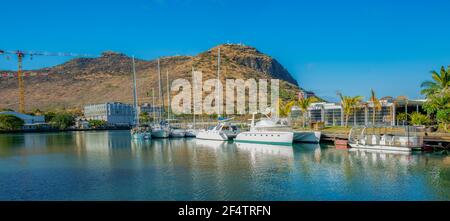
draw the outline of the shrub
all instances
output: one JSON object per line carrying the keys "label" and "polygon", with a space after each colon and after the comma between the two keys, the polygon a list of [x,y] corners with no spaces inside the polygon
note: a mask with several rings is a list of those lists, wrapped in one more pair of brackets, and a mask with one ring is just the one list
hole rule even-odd
{"label": "shrub", "polygon": [[107,122],[106,124],[106,121],[102,120],[89,120],[88,122],[90,127],[96,128],[100,128],[106,126]]}
{"label": "shrub", "polygon": [[409,115],[406,113],[400,113],[396,115],[396,120],[399,122],[405,122],[403,121],[408,122],[409,120]]}
{"label": "shrub", "polygon": [[446,131],[448,131],[450,128],[449,129],[450,123],[450,109],[445,109],[437,111],[436,118],[436,119],[438,122],[440,127]]}
{"label": "shrub", "polygon": [[430,123],[431,121],[429,117],[423,114],[416,112],[415,112],[410,115],[412,125],[426,125]]}

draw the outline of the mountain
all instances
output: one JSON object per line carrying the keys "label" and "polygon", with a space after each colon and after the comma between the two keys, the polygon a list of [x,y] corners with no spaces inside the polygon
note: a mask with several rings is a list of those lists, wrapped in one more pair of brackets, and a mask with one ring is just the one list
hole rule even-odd
{"label": "mountain", "polygon": [[[106,51],[100,57],[92,58],[76,58],[56,66],[35,70],[27,70],[23,73],[37,73],[30,76],[24,77],[26,92],[26,110],[37,108],[44,110],[48,109],[82,107],[87,104],[115,101],[128,103],[132,103],[132,58],[121,53]],[[166,92],[166,72],[168,72],[170,80],[181,78],[191,80],[191,73],[192,67],[196,70],[202,71],[204,80],[216,77],[217,65],[217,50],[221,48],[221,79],[224,83],[226,78],[240,78],[244,79],[253,78],[258,79],[263,78],[267,79],[274,78],[280,79],[280,97],[293,97],[299,90],[298,83],[292,76],[276,59],[264,54],[252,47],[234,44],[223,44],[210,49],[195,56],[173,56],[160,58],[163,91]],[[155,88],[155,97],[158,93],[157,59],[148,61],[140,59],[135,59],[138,84],[138,96],[141,102],[151,103],[151,89]],[[0,108],[18,109],[18,88],[17,78],[9,78],[1,77],[0,82],[0,92],[2,99],[0,99]],[[0,71],[0,73],[7,73],[12,71]]]}

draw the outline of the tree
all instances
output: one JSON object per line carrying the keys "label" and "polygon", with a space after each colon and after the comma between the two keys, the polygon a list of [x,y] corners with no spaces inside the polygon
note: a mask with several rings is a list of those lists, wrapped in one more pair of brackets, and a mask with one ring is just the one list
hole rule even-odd
{"label": "tree", "polygon": [[106,126],[107,124],[107,122],[103,120],[88,120],[89,126],[93,128],[101,128]]}
{"label": "tree", "polygon": [[400,113],[396,115],[397,125],[398,123],[399,122],[408,122],[409,120],[409,115],[406,113]]}
{"label": "tree", "polygon": [[73,125],[74,125],[75,120],[73,116],[71,114],[65,113],[58,113],[51,119],[50,123],[51,125],[60,129],[65,129]]}
{"label": "tree", "polygon": [[51,111],[46,112],[44,113],[45,121],[47,122],[51,122],[54,117],[56,116],[56,113]]}
{"label": "tree", "polygon": [[21,119],[13,115],[5,114],[1,114],[0,117],[0,130],[18,130],[22,128],[24,124],[24,121]]}
{"label": "tree", "polygon": [[426,81],[421,84],[422,88],[421,93],[427,96],[433,95],[438,93],[443,92],[448,90],[450,86],[450,65],[446,71],[443,65],[440,70],[440,74],[435,71],[431,71],[431,73],[433,81]]}
{"label": "tree", "polygon": [[291,102],[287,102],[283,104],[282,100],[280,98],[278,101],[278,113],[280,117],[285,117],[289,116],[290,113],[293,105],[296,103],[292,101]]}
{"label": "tree", "polygon": [[302,121],[303,127],[305,127],[305,123],[307,119],[308,107],[313,103],[318,101],[319,100],[315,97],[311,97],[303,98],[305,97],[301,97],[294,103],[301,109],[302,113]]}
{"label": "tree", "polygon": [[411,121],[412,124],[418,126],[426,125],[430,123],[430,119],[425,115],[418,112],[415,112],[410,115]]}
{"label": "tree", "polygon": [[375,121],[376,111],[381,111],[382,108],[381,103],[376,96],[375,92],[372,88],[371,90],[371,94],[370,101],[371,102],[373,106],[372,117],[372,125],[375,125]]}
{"label": "tree", "polygon": [[143,123],[146,123],[150,121],[150,117],[148,113],[149,112],[141,112],[139,115],[139,121]]}
{"label": "tree", "polygon": [[421,93],[425,95],[427,99],[423,106],[428,115],[435,118],[440,127],[447,131],[448,127],[448,116],[444,115],[448,113],[449,108],[450,110],[450,65],[447,70],[442,66],[439,73],[432,71],[431,74],[434,81],[426,81],[422,83],[421,87],[423,87]]}
{"label": "tree", "polygon": [[448,132],[450,129],[450,108],[446,108],[448,109],[445,109],[437,111],[436,118],[439,123],[440,121],[440,127],[446,132]]}
{"label": "tree", "polygon": [[360,103],[363,98],[362,96],[355,96],[353,97],[349,96],[345,96],[341,94],[343,93],[338,93],[339,96],[341,100],[342,108],[344,114],[345,120],[345,127],[348,127],[348,124],[349,116],[354,113],[354,112]]}

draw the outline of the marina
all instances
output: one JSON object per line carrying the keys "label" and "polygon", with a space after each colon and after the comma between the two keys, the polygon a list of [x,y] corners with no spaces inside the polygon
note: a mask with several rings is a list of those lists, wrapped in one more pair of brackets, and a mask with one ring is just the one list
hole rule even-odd
{"label": "marina", "polygon": [[0,200],[255,200],[446,200],[450,200],[450,157],[435,152],[404,154],[360,150],[354,151],[336,149],[332,144],[295,143],[291,146],[258,144],[203,140],[193,138],[133,140],[128,130],[115,131],[86,131],[8,134],[0,134]]}

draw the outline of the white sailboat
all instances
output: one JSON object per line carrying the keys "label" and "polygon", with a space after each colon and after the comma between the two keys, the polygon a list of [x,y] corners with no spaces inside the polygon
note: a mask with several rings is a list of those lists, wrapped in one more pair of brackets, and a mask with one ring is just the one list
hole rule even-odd
{"label": "white sailboat", "polygon": [[[157,122],[153,125],[152,126],[152,136],[155,138],[168,138],[170,134],[170,130],[169,126],[167,122],[162,120],[161,112],[161,108],[159,108],[159,118]],[[159,100],[162,101],[162,95],[161,80],[160,65],[160,61],[158,58],[158,65],[157,63],[158,73],[159,95]]]}
{"label": "white sailboat", "polygon": [[130,132],[133,139],[139,140],[150,139],[152,135],[149,129],[149,128],[141,126],[139,121],[138,110],[137,89],[136,80],[136,76],[135,65],[134,56],[132,57],[133,73],[133,95],[134,101],[135,119],[136,125],[132,128]]}
{"label": "white sailboat", "polygon": [[[197,129],[196,128],[196,117],[195,110],[194,108],[192,115],[193,113],[193,121],[192,125],[189,125],[188,129],[185,130],[185,137],[196,137],[198,133],[201,130]],[[192,77],[193,75],[194,69],[192,66]]]}
{"label": "white sailboat", "polygon": [[170,110],[171,112],[170,105],[171,105],[170,98],[170,90],[169,85],[170,87],[169,79],[169,75],[167,70],[166,74],[167,80],[167,92],[168,100],[167,119],[169,125],[170,131],[170,132],[169,136],[175,138],[180,138],[185,137],[185,130],[181,128],[175,127],[172,125],[170,125],[170,121],[171,122],[175,121],[175,119],[171,119]]}
{"label": "white sailboat", "polygon": [[234,141],[238,142],[261,143],[265,144],[286,145],[292,145],[293,141],[294,134],[292,131],[291,127],[281,120],[277,118],[271,118],[267,117],[266,119],[262,119],[255,124],[255,113],[253,113],[250,126],[250,131],[239,133]]}

